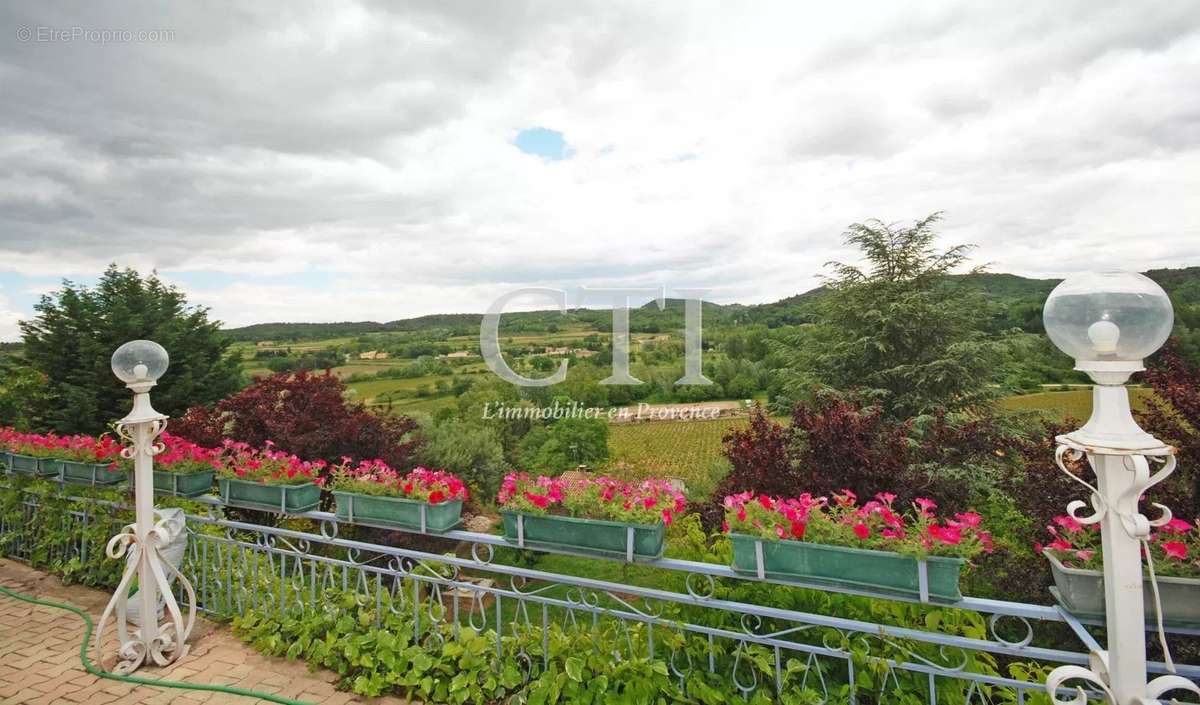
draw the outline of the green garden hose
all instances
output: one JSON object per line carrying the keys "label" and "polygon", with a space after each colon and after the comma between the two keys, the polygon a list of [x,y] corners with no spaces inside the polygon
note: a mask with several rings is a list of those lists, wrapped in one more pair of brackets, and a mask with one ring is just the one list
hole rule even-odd
{"label": "green garden hose", "polygon": [[87,672],[98,677],[124,682],[158,687],[217,692],[256,698],[286,705],[316,705],[307,702],[237,687],[206,684],[196,684],[179,681],[153,679],[122,675],[104,671],[93,665],[88,656],[88,647],[94,626],[90,615],[74,606],[40,599],[15,592],[0,585],[0,594],[29,603],[70,611],[83,619],[85,623],[85,630],[80,649],[80,655],[83,666]]}

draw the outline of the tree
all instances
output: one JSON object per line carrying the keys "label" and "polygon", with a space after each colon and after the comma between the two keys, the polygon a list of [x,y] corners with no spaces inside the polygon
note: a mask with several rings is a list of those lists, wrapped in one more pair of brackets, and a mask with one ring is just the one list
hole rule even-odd
{"label": "tree", "polygon": [[530,433],[526,438],[537,437],[541,444],[535,450],[523,442],[523,449],[531,459],[529,463],[532,468],[542,471],[560,471],[570,469],[582,464],[596,464],[608,459],[609,426],[605,420],[596,418],[564,418],[555,421],[543,434]]}
{"label": "tree", "polygon": [[226,353],[231,342],[219,332],[219,322],[209,320],[207,308],[189,306],[183,293],[152,275],[143,278],[133,269],[120,270],[112,264],[93,288],[64,281],[61,290],[42,297],[35,307],[37,318],[20,322],[28,365],[47,378],[45,401],[39,415],[47,426],[61,433],[101,433],[109,422],[126,414],[130,405],[130,394],[109,370],[113,350],[131,339],[151,339],[162,345],[172,357],[169,370],[152,393],[156,409],[175,417],[192,405],[216,401],[240,387],[241,376],[237,360]]}
{"label": "tree", "polygon": [[835,262],[820,309],[819,324],[788,338],[779,348],[788,361],[784,388],[791,401],[805,397],[814,384],[844,391],[855,390],[876,402],[889,417],[904,419],[933,412],[979,409],[995,396],[991,386],[1005,343],[983,332],[990,315],[981,293],[953,284],[946,276],[966,262],[971,245],[957,245],[941,252],[935,248],[937,212],[907,228],[874,220],[851,225],[844,235],[846,244],[859,248],[867,261],[864,267]]}
{"label": "tree", "polygon": [[373,413],[360,403],[346,401],[344,383],[331,373],[314,374],[303,371],[297,373],[280,373],[263,379],[210,407],[200,406],[190,408],[180,421],[172,425],[172,432],[201,445],[217,446],[226,438],[247,443],[254,447],[264,447],[270,443],[276,448],[310,460],[322,459],[332,464],[347,456],[353,460],[380,459],[402,471],[410,466],[421,441],[408,437],[416,428],[416,421],[406,416],[384,416]]}

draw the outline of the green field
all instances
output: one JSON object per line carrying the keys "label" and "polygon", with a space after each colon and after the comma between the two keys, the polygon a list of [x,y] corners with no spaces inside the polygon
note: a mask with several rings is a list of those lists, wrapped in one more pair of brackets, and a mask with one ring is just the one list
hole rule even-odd
{"label": "green field", "polygon": [[725,470],[722,464],[722,438],[731,428],[747,426],[749,419],[745,416],[705,421],[667,421],[615,424],[610,425],[610,466],[605,470],[612,474],[629,479],[652,477],[678,478],[685,482],[690,497],[706,497],[714,488]]}
{"label": "green field", "polygon": [[[1075,389],[1068,391],[1055,391],[1013,396],[1001,400],[1001,406],[1011,410],[1029,410],[1040,411],[1050,418],[1060,420],[1071,418],[1082,422],[1089,418],[1092,408],[1092,393],[1090,389]],[[1147,398],[1153,394],[1149,388],[1130,388],[1131,404],[1135,411],[1143,409]]]}

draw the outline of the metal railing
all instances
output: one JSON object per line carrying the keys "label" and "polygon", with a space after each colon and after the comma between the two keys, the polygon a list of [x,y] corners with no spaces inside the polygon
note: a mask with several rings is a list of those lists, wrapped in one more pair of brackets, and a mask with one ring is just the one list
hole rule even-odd
{"label": "metal railing", "polygon": [[[218,497],[202,497],[209,510],[187,515],[190,539],[182,571],[194,584],[199,610],[223,619],[254,609],[294,615],[327,608],[326,589],[354,593],[359,604],[374,604],[377,623],[385,608],[411,619],[414,643],[441,642],[462,628],[493,637],[496,656],[516,656],[529,680],[548,666],[545,644],[552,626],[612,630],[613,659],[646,658],[664,660],[682,689],[698,669],[726,679],[746,698],[763,689],[778,696],[797,688],[816,691],[824,702],[887,703],[897,688],[930,704],[1047,702],[1042,681],[1013,678],[1006,667],[1013,663],[1035,663],[1040,667],[1088,663],[1088,651],[1101,649],[1085,623],[1058,607],[973,598],[919,606],[927,614],[946,609],[965,611],[957,629],[939,630],[931,619],[924,630],[779,606],[788,589],[741,591],[749,584],[788,586],[912,603],[920,598],[746,576],[724,565],[666,558],[637,563],[638,579],[606,580],[532,568],[511,543],[501,536],[465,531],[430,534],[382,526],[399,542],[417,535],[423,544],[441,540],[450,552],[369,542],[343,536],[359,531],[329,512],[288,515],[312,521],[311,529],[281,528],[225,518]],[[37,499],[25,499],[26,515],[19,526],[0,524],[0,536],[10,557],[29,560],[28,537],[38,530]],[[77,527],[107,523],[117,532],[112,503],[74,497]],[[629,565],[624,559],[540,546],[526,550],[542,554],[575,555]],[[59,549],[64,557],[86,558],[87,546],[74,542]],[[1176,665],[1177,674],[1200,682],[1200,665]],[[1167,672],[1164,663],[1151,663],[1152,673]],[[1098,693],[1087,693],[1096,702],[1104,702]],[[531,649],[540,637],[544,648]]]}

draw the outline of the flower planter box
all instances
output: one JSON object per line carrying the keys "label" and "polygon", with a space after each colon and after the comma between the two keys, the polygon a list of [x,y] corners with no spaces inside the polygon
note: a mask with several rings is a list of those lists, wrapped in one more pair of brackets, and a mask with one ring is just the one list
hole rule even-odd
{"label": "flower planter box", "polygon": [[729,537],[733,546],[733,570],[762,578],[793,579],[867,590],[897,593],[927,599],[958,601],[962,597],[959,587],[959,574],[964,561],[959,558],[932,556],[922,561],[914,557],[891,552],[786,540],[774,541],[747,535],[731,533]]}
{"label": "flower planter box", "polygon": [[531,515],[517,512],[503,511],[502,515],[505,538],[520,547],[537,546],[568,548],[608,555],[621,556],[630,561],[635,559],[652,560],[661,557],[664,543],[665,527],[662,523],[655,525],[637,525],[604,520],[583,519],[571,517],[544,515]]}
{"label": "flower planter box", "polygon": [[71,461],[62,461],[62,473],[60,477],[64,482],[87,485],[113,485],[125,479],[125,473],[121,471],[114,471],[109,469],[109,464],[86,463]]}
{"label": "flower planter box", "polygon": [[[1043,555],[1049,560],[1055,585],[1052,591],[1062,607],[1076,616],[1105,618],[1105,595],[1102,571],[1072,568],[1065,566],[1048,550],[1043,550]],[[1157,576],[1157,583],[1162,605],[1164,623],[1175,627],[1200,627],[1200,578],[1188,578]],[[1149,578],[1145,577],[1143,586],[1144,608],[1148,623],[1155,621],[1155,608],[1152,587]]]}
{"label": "flower planter box", "polygon": [[321,488],[313,483],[307,483],[295,485],[278,485],[234,479],[219,478],[220,499],[227,506],[284,513],[301,513],[314,510],[319,503]]}
{"label": "flower planter box", "polygon": [[190,498],[203,495],[211,491],[216,471],[205,471],[190,473],[178,473],[154,470],[153,475],[153,483],[156,494]]}
{"label": "flower planter box", "polygon": [[433,504],[405,498],[363,494],[350,492],[334,491],[338,518],[353,523],[358,522],[413,529],[425,532],[445,532],[457,526],[461,521],[462,501],[456,500]]}
{"label": "flower planter box", "polygon": [[47,477],[58,475],[61,469],[61,461],[57,460],[13,453],[8,453],[9,470],[18,474]]}

